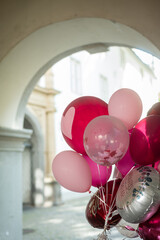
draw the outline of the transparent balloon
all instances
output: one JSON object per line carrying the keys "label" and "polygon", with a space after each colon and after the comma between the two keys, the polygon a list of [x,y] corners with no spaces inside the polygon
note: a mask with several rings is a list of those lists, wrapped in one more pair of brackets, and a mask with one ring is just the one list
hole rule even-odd
{"label": "transparent balloon", "polygon": [[127,129],[122,122],[118,119],[114,117],[110,116],[101,116],[92,120],[87,126],[84,132],[84,147],[88,156],[94,161],[98,164],[106,166],[109,166],[114,164],[120,160],[125,154],[128,148],[129,144],[129,134]]}

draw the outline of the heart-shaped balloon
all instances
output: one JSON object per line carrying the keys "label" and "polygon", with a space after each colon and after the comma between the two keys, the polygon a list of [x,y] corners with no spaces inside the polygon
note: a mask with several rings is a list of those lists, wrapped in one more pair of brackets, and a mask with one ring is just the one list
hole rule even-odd
{"label": "heart-shaped balloon", "polygon": [[[100,187],[98,191],[94,194],[87,205],[86,210],[86,217],[90,225],[95,228],[99,228],[103,229],[104,227],[105,226],[108,230],[119,222],[121,218],[119,214],[118,213],[115,203],[116,195],[118,189],[121,182],[121,179],[116,179],[108,182],[102,187]],[[107,219],[107,225],[106,227],[105,225],[106,217]]]}
{"label": "heart-shaped balloon", "polygon": [[72,101],[66,108],[63,113],[61,120],[61,128],[62,134],[65,140],[69,146],[77,152],[82,154],[86,154],[83,143],[83,137],[84,131],[89,122],[95,118],[99,116],[106,115],[108,115],[108,104],[104,101],[99,98],[92,96],[82,96]]}

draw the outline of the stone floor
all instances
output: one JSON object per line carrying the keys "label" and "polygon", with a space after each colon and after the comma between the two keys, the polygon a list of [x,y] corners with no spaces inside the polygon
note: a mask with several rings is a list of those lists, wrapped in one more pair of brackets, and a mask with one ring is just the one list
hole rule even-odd
{"label": "stone floor", "polygon": [[[90,198],[85,196],[77,199],[67,200],[63,204],[59,206],[55,206],[48,208],[34,208],[28,207],[24,209],[23,220],[23,240],[81,240],[90,240],[97,239],[97,235],[102,232],[102,230],[93,228],[94,227],[90,226],[85,216],[85,209],[88,202]],[[125,237],[118,233],[116,229],[112,229],[114,230],[109,234],[111,240],[121,240],[125,238]],[[134,238],[137,240],[140,238]]]}

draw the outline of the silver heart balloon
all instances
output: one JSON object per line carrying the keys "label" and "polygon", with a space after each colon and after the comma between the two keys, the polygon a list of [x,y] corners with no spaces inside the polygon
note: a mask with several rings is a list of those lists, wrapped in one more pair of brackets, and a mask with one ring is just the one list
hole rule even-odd
{"label": "silver heart balloon", "polygon": [[116,201],[116,203],[117,209],[122,218],[126,221],[132,223],[140,223],[148,220],[158,209],[160,205],[160,175],[154,168],[147,166],[141,166],[143,167],[136,168],[130,171],[124,178],[121,183],[117,192]]}

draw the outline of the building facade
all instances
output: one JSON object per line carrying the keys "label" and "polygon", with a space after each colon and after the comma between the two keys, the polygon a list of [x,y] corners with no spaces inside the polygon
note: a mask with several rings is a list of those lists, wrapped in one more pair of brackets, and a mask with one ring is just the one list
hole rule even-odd
{"label": "building facade", "polygon": [[[130,88],[136,91],[142,99],[143,105],[143,112],[142,117],[145,117],[149,109],[154,103],[158,101],[160,85],[158,77],[154,69],[155,63],[150,66],[144,63],[136,54],[132,49],[121,47],[112,47],[101,53],[92,53],[85,51],[81,51],[63,59],[53,66],[43,75],[30,96],[27,107],[24,123],[24,128],[32,130],[32,135],[30,140],[25,143],[25,148],[23,154],[23,204],[31,204],[35,206],[50,206],[54,204],[60,204],[63,199],[63,192],[70,192],[60,187],[53,177],[51,167],[54,156],[63,150],[70,149],[62,137],[60,124],[62,115],[64,110],[71,101],[81,96],[92,95],[100,98],[108,103],[110,96],[117,90],[124,87]],[[149,57],[152,61],[152,56]]]}

